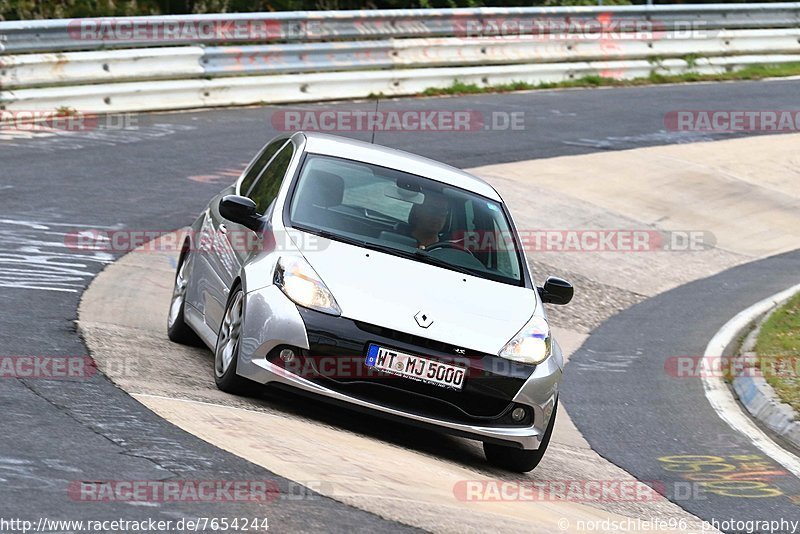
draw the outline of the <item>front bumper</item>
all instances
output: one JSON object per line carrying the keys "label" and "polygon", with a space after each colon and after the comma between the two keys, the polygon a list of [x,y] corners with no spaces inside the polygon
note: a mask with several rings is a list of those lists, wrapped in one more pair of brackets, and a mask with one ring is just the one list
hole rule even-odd
{"label": "front bumper", "polygon": [[[553,344],[555,354],[537,366],[521,365],[490,355],[466,351],[464,355],[454,353],[451,346],[339,317],[335,317],[297,307],[276,288],[272,286],[247,295],[243,343],[237,373],[262,384],[279,385],[329,401],[383,416],[469,438],[527,449],[537,449],[551,418],[558,391],[561,355],[557,344]],[[397,377],[367,375],[357,368],[362,365],[370,342],[421,356],[467,367],[469,371],[462,390],[458,392]],[[347,374],[321,372],[321,359],[348,359]],[[293,347],[301,360],[302,366],[288,366],[277,357],[281,348]],[[530,415],[516,425],[509,417],[511,409],[524,406]]]}

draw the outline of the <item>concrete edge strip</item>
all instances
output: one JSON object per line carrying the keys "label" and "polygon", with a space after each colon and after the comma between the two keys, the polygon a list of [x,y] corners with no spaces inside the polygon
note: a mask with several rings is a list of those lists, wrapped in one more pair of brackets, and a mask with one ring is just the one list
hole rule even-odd
{"label": "concrete edge strip", "polygon": [[797,419],[797,415],[790,406],[780,401],[774,390],[763,377],[755,376],[743,376],[734,378],[733,387],[739,398],[741,403],[753,417],[757,419],[783,439],[790,443],[794,446],[800,448],[800,423]]}
{"label": "concrete edge strip", "polygon": [[756,447],[796,476],[800,478],[800,459],[777,444],[748,417],[741,406],[731,393],[719,372],[712,371],[720,368],[720,358],[726,349],[755,319],[779,303],[789,298],[800,290],[799,284],[761,301],[740,312],[724,325],[713,337],[708,344],[703,356],[703,385],[707,399],[720,417],[735,431],[739,432],[753,443]]}
{"label": "concrete edge strip", "polygon": [[773,432],[796,448],[800,451],[800,415],[788,404],[783,402],[773,388],[761,373],[756,372],[755,362],[748,360],[748,356],[757,355],[754,351],[758,335],[766,321],[783,305],[792,297],[778,303],[764,316],[759,321],[755,328],[751,330],[745,339],[737,357],[743,361],[746,372],[733,378],[732,386],[740,402],[754,418],[758,420]]}

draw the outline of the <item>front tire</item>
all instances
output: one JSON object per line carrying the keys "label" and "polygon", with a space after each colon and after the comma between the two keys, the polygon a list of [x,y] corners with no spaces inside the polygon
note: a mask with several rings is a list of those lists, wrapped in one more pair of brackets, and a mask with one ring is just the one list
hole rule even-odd
{"label": "front tire", "polygon": [[238,395],[250,395],[256,390],[255,383],[238,375],[236,371],[238,360],[244,314],[244,294],[241,285],[236,285],[230,293],[218,335],[215,349],[214,370],[216,387],[225,392]]}
{"label": "front tire", "polygon": [[488,462],[493,465],[510,471],[522,473],[530,471],[537,467],[544,455],[549,444],[552,433],[555,423],[558,403],[556,402],[549,423],[538,449],[534,450],[525,450],[513,447],[498,445],[484,442],[483,446],[485,455]]}

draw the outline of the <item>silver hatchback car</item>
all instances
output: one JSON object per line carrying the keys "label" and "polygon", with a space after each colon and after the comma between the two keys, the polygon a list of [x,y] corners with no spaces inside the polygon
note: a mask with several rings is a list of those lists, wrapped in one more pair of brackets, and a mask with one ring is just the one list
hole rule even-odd
{"label": "silver hatchback car", "polygon": [[499,194],[485,181],[455,168],[404,152],[333,136],[301,132],[272,139],[259,153],[237,181],[214,198],[185,235],[168,320],[168,338],[179,343],[204,343],[215,352],[215,382],[222,391],[244,395],[260,384],[305,393],[358,410],[482,441],[488,462],[513,471],[529,471],[539,463],[547,447],[554,424],[564,357],[552,336],[543,303],[567,304],[574,293],[570,283],[552,276],[538,289],[534,284],[511,217]]}

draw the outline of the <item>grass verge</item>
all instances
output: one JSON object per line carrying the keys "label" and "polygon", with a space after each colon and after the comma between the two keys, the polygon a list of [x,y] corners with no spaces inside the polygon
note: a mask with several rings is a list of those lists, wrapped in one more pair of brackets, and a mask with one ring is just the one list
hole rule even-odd
{"label": "grass verge", "polygon": [[426,96],[459,95],[486,93],[501,93],[524,90],[568,88],[615,87],[623,87],[677,83],[749,80],[757,80],[766,78],[795,76],[800,75],[800,63],[787,63],[783,64],[770,64],[749,66],[739,70],[716,74],[703,74],[692,72],[680,74],[669,74],[651,73],[651,76],[624,80],[594,75],[582,77],[578,79],[559,82],[544,82],[537,84],[533,84],[521,81],[489,86],[480,86],[476,84],[467,84],[456,80],[451,86],[443,88],[429,88],[419,94]]}
{"label": "grass verge", "polygon": [[756,342],[755,351],[759,359],[759,365],[767,381],[774,389],[782,401],[792,406],[796,412],[800,413],[800,355],[800,293],[773,313],[762,326]]}

